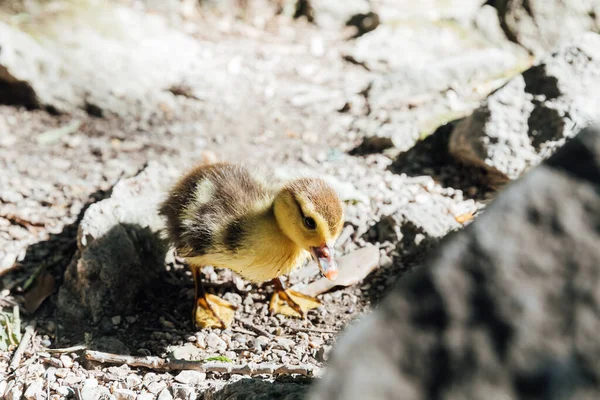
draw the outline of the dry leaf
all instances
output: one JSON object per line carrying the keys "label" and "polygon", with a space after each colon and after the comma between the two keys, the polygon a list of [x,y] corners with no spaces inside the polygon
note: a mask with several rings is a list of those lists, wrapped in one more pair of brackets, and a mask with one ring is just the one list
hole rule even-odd
{"label": "dry leaf", "polygon": [[292,308],[286,296],[294,302],[299,305],[305,315],[309,311],[320,306],[320,301],[313,297],[288,289],[283,292],[276,290],[271,299],[269,308],[272,313],[285,315],[287,316],[301,318],[305,316],[300,314]]}
{"label": "dry leaf", "polygon": [[35,312],[43,302],[46,299],[54,292],[55,286],[55,281],[52,275],[48,273],[44,273],[37,278],[35,283],[33,287],[25,294],[24,299],[24,305],[26,310],[30,313]]}
{"label": "dry leaf", "polygon": [[467,212],[469,213],[462,214],[454,217],[457,222],[461,224],[465,224],[465,223],[470,221],[474,219],[474,213],[472,212]]}
{"label": "dry leaf", "polygon": [[350,286],[361,281],[375,269],[379,266],[379,249],[373,246],[364,248],[348,254],[342,257],[338,261],[339,275],[335,281],[331,281],[325,277],[321,278],[302,289],[303,292],[313,297],[326,292],[337,286]]}
{"label": "dry leaf", "polygon": [[[217,296],[208,293],[205,298],[200,298],[197,305],[195,319],[197,326],[204,328],[208,328],[212,327],[225,329],[230,327],[234,317],[235,309],[233,305]],[[210,303],[210,309],[208,306]]]}

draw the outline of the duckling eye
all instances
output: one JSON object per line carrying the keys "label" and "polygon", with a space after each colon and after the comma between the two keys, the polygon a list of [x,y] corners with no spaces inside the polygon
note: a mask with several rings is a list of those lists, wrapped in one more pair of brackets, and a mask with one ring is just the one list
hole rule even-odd
{"label": "duckling eye", "polygon": [[316,223],[314,219],[310,217],[305,217],[304,219],[304,223],[307,228],[312,230],[315,229],[316,229]]}

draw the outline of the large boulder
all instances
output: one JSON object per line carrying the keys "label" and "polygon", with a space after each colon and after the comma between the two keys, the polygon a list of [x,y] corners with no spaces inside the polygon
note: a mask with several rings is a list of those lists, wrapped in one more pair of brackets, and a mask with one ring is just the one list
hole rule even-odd
{"label": "large boulder", "polygon": [[600,342],[597,335],[600,330],[600,179],[600,128],[586,130],[570,141],[550,159],[507,188],[475,222],[446,242],[432,263],[403,277],[377,310],[339,340],[324,378],[312,391],[311,399],[456,399],[534,398],[553,399],[591,399],[600,397]]}
{"label": "large boulder", "polygon": [[573,137],[583,128],[599,117],[600,101],[600,34],[588,33],[562,47],[536,65],[512,79],[507,84],[490,95],[472,115],[459,123],[452,134],[448,148],[453,156],[460,161],[489,169],[494,173],[498,172],[511,179],[517,178],[530,167],[536,165],[548,157],[569,138]]}
{"label": "large boulder", "polygon": [[77,253],[65,272],[64,281],[58,294],[58,311],[67,318],[90,318],[97,323],[103,317],[126,314],[134,310],[136,297],[155,279],[164,267],[166,244],[161,234],[164,222],[158,213],[158,205],[163,200],[170,185],[177,176],[178,171],[152,162],[139,174],[131,178],[124,179],[116,184],[109,198],[93,204],[86,210],[78,228]]}
{"label": "large boulder", "polygon": [[502,28],[509,39],[522,45],[534,54],[539,55],[551,50],[560,42],[571,38],[584,32],[591,31],[600,32],[600,2],[595,0],[494,0],[487,2],[497,8]]}
{"label": "large boulder", "polygon": [[45,108],[53,112],[84,113],[99,116],[110,113],[121,115],[147,116],[148,111],[174,106],[174,95],[166,89],[188,80],[201,88],[219,83],[215,74],[210,81],[201,78],[199,71],[203,68],[203,50],[196,40],[176,29],[169,27],[161,16],[140,13],[123,6],[108,2],[95,5],[90,2],[68,2],[50,18],[37,16],[35,12],[42,12],[48,5],[31,8],[32,18],[37,23],[13,25],[0,21],[0,104],[15,104],[33,108]]}

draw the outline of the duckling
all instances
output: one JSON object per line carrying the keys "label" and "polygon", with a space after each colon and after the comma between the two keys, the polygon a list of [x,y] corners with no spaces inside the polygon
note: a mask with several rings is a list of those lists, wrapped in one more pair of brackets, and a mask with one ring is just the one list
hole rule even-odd
{"label": "duckling", "polygon": [[183,176],[174,186],[160,208],[160,213],[166,217],[167,234],[179,255],[185,258],[191,270],[195,285],[194,319],[198,327],[229,327],[233,319],[234,307],[224,300],[206,293],[200,278],[200,269],[207,265],[230,269],[249,281],[256,283],[272,280],[275,290],[270,305],[271,312],[277,312],[278,307],[288,307],[298,316],[304,317],[307,311],[320,305],[318,300],[286,288],[280,278],[304,263],[312,254],[324,276],[333,281],[337,276],[338,270],[334,255],[334,244],[343,227],[343,210],[341,202],[333,188],[320,178],[300,178],[287,181],[275,180],[237,164],[218,163],[196,167]]}

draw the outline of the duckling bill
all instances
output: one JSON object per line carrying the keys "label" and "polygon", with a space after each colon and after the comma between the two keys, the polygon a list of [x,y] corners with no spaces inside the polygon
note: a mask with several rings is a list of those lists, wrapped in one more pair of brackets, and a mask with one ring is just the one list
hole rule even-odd
{"label": "duckling bill", "polygon": [[324,180],[317,178],[303,178],[282,182],[263,176],[240,165],[220,163],[197,167],[183,176],[173,188],[159,210],[167,219],[167,232],[179,255],[185,258],[191,269],[195,284],[194,319],[198,327],[229,327],[233,318],[233,307],[223,300],[205,292],[200,279],[200,269],[206,265],[233,270],[247,280],[257,283],[272,280],[275,286],[275,292],[270,304],[271,313],[281,311],[285,308],[292,310],[284,313],[304,316],[308,310],[319,305],[318,300],[286,288],[279,278],[301,265],[312,255],[316,260],[323,275],[332,280],[336,279],[338,271],[334,251],[334,244],[343,227],[343,211],[341,202],[333,189]]}

